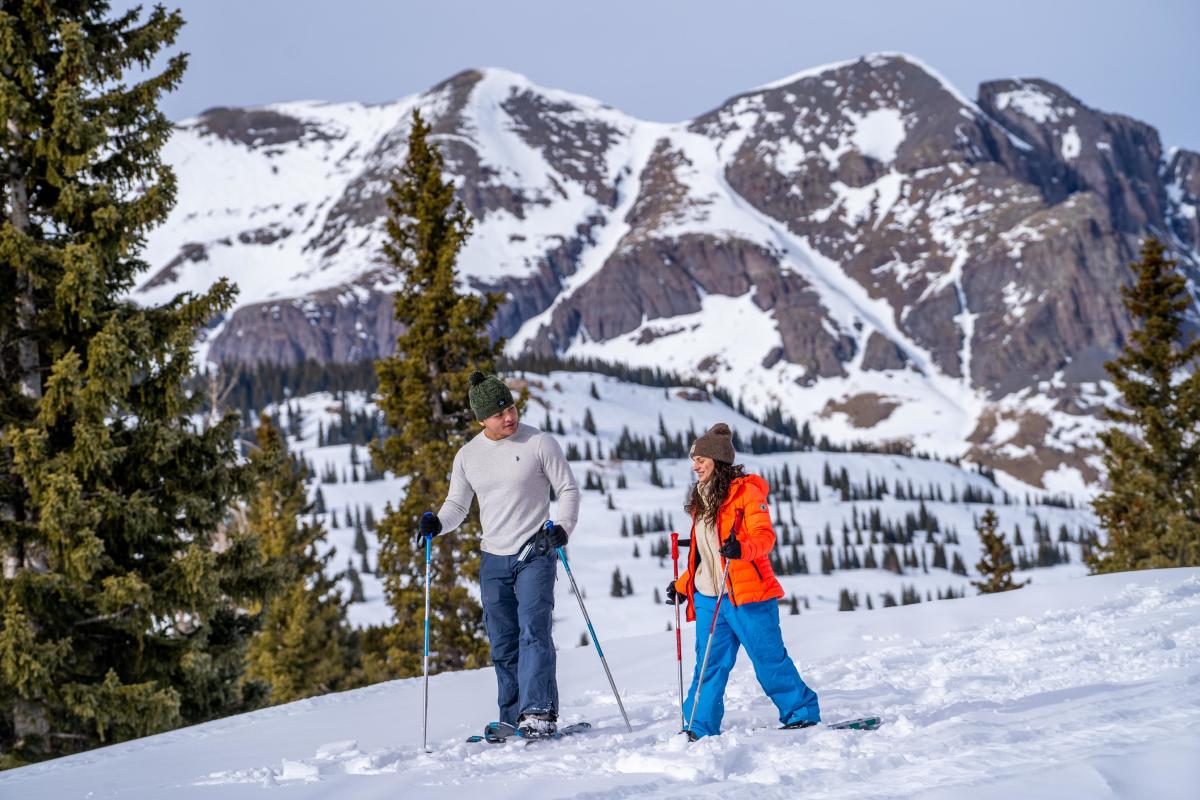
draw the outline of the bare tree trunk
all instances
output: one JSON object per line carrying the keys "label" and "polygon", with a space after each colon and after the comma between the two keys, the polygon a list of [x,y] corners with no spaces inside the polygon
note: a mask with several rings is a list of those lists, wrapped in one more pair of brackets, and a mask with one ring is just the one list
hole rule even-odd
{"label": "bare tree trunk", "polygon": [[215,366],[209,373],[209,401],[210,409],[207,421],[208,428],[215,427],[221,419],[223,407],[236,382],[233,372],[223,377],[221,367]]}

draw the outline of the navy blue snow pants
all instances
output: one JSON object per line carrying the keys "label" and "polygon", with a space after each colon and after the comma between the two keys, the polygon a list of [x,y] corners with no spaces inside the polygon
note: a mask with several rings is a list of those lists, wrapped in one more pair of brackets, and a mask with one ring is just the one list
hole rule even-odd
{"label": "navy blue snow pants", "polygon": [[[726,596],[721,602],[702,688],[691,731],[699,737],[719,734],[724,711],[723,697],[729,675],[734,666],[740,647],[744,647],[751,660],[758,681],[778,709],[780,723],[785,724],[806,720],[820,721],[818,695],[805,684],[787,653],[781,634],[777,601],[769,600],[734,606]],[[717,598],[696,592],[694,596],[696,621],[696,662],[692,683],[683,708],[685,719],[691,718],[704,651]]]}
{"label": "navy blue snow pants", "polygon": [[521,564],[516,555],[500,556],[483,552],[481,561],[480,580],[484,619],[498,686],[499,721],[516,726],[520,713],[557,713],[556,653],[552,637],[552,620],[557,562],[556,552],[530,558]]}

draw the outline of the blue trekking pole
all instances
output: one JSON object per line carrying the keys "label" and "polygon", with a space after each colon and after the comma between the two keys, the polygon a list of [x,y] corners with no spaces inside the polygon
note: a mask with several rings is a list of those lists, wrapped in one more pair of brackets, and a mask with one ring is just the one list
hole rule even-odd
{"label": "blue trekking pole", "polygon": [[[431,752],[427,742],[428,713],[429,701],[429,667],[430,645],[430,576],[431,554],[431,537],[425,536],[425,604],[424,627],[424,694],[423,717],[423,747],[426,754]],[[425,512],[426,516],[432,516],[431,512]]]}
{"label": "blue trekking pole", "polygon": [[[572,589],[578,601],[586,623],[591,639],[598,653],[615,698],[629,732],[633,731],[599,642],[575,580],[572,573],[563,548],[558,546],[557,551],[564,566],[571,584]],[[553,527],[553,523],[548,521],[544,527],[548,530]]]}

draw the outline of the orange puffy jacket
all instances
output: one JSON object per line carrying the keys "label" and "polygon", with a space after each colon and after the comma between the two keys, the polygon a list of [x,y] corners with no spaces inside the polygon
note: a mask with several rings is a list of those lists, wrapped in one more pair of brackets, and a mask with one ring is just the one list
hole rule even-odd
{"label": "orange puffy jacket", "polygon": [[[768,486],[765,480],[756,474],[732,480],[728,495],[718,512],[716,527],[719,541],[723,544],[731,534],[736,536],[742,547],[742,558],[729,561],[729,572],[726,590],[734,606],[784,597],[784,591],[775,576],[767,556],[774,545],[776,537],[771,522],[767,500]],[[692,576],[698,566],[699,550],[693,542],[689,554],[688,567],[675,584],[676,591],[688,596],[687,621],[694,621],[694,584]],[[696,521],[693,515],[691,537],[696,537]],[[726,560],[721,558],[720,570],[724,570]]]}

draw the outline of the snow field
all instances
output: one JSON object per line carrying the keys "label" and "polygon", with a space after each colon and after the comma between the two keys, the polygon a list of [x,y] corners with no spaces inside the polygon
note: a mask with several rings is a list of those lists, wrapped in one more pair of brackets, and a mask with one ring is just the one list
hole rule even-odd
{"label": "snow field", "polygon": [[[627,734],[592,648],[560,651],[558,671],[564,721],[589,719],[598,730],[558,742],[496,746],[463,742],[494,715],[494,677],[489,669],[432,676],[429,755],[421,752],[422,680],[415,678],[281,706],[0,774],[0,796],[25,798],[98,797],[261,797],[283,790],[291,798],[344,797],[464,798],[638,797],[875,798],[1003,798],[1182,798],[1194,796],[1200,748],[1200,569],[1181,569],[1102,576],[945,603],[901,607],[870,614],[810,615],[782,619],[785,641],[803,676],[819,692],[826,720],[878,712],[886,721],[878,731],[777,731],[776,713],[743,658],[730,678],[723,735],[689,745],[673,733],[679,725],[673,636],[664,632],[606,643],[605,650],[635,730]],[[693,664],[690,625],[684,666]]]}

